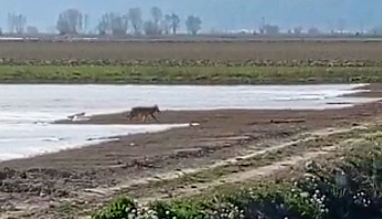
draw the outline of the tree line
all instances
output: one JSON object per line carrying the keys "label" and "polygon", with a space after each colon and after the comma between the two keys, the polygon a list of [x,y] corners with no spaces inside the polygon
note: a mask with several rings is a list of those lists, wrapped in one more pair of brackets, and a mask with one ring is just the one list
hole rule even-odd
{"label": "tree line", "polygon": [[[97,24],[96,29],[99,35],[111,35],[120,36],[129,34],[140,35],[144,34],[152,36],[161,35],[177,34],[179,28],[181,24],[181,20],[178,14],[172,13],[168,14],[164,14],[160,8],[156,7],[152,7],[150,10],[150,20],[143,20],[141,8],[130,8],[127,13],[123,14],[112,12],[106,13],[102,15]],[[55,27],[60,35],[69,35],[86,34],[89,30],[89,15],[82,13],[79,9],[72,8],[64,11],[59,14]],[[26,32],[35,34],[39,31],[35,26],[26,26],[27,20],[24,15],[20,14],[9,13],[7,18],[8,26],[8,31],[11,33],[22,34]],[[202,23],[200,17],[191,15],[183,22],[189,34],[195,35],[200,31]]]}
{"label": "tree line", "polygon": [[[168,14],[164,14],[160,8],[156,7],[152,7],[150,10],[150,19],[145,21],[142,19],[142,12],[140,8],[130,8],[126,14],[122,14],[111,12],[103,14],[100,19],[96,28],[99,35],[114,35],[118,36],[125,35],[129,32],[135,35],[140,35],[145,34],[150,36],[176,34],[180,26],[181,22],[179,15],[174,13]],[[87,31],[89,22],[89,16],[76,9],[68,9],[60,13],[57,21],[56,28],[61,35],[70,34],[79,34]],[[191,15],[186,18],[185,25],[188,32],[193,35],[197,34],[201,28],[202,21],[198,16]]]}
{"label": "tree line", "polygon": [[[189,34],[196,35],[201,30],[202,21],[199,16],[190,15],[182,22],[178,14],[174,13],[164,14],[160,8],[154,6],[150,10],[150,17],[147,21],[143,19],[141,8],[130,8],[127,12],[122,14],[113,12],[106,13],[101,16],[98,21],[95,30],[100,35],[108,35],[121,36],[131,34],[138,36],[144,34],[150,36],[177,34],[181,24],[185,25],[186,29]],[[89,33],[89,15],[82,13],[79,9],[71,8],[60,13],[55,24],[55,29],[62,35],[72,35],[85,34]],[[21,14],[8,13],[8,31],[12,34],[22,34],[26,32],[29,34],[36,34],[39,32],[36,26],[27,26],[27,18]],[[278,25],[264,24],[260,27],[259,32],[253,30],[253,34],[280,35],[280,29]],[[302,27],[296,27],[287,31],[287,35],[303,35]],[[319,35],[322,33],[318,28],[312,27],[306,31],[308,35]],[[341,18],[338,22],[338,32],[342,35],[345,28],[345,21]],[[374,34],[378,34],[382,33],[382,27],[376,27],[369,31]],[[331,30],[331,34],[335,34],[334,30]],[[3,33],[0,27],[0,35]],[[360,34],[358,31],[355,35]]]}

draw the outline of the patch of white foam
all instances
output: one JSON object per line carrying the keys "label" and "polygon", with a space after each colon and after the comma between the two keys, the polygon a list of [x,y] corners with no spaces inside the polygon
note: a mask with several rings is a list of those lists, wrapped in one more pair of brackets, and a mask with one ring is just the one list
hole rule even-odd
{"label": "patch of white foam", "polygon": [[163,124],[159,125],[155,124],[151,125],[110,125],[106,126],[102,125],[51,125],[47,126],[24,124],[14,124],[12,125],[0,125],[0,159],[4,160],[39,155],[39,154],[55,152],[62,150],[100,143],[102,142],[116,140],[118,135],[119,136],[142,133],[150,133],[164,131],[174,128],[188,127],[191,124]]}

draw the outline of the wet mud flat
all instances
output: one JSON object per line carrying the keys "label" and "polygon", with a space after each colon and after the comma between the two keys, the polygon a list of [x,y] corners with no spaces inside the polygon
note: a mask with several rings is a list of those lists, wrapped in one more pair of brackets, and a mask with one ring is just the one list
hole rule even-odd
{"label": "wet mud flat", "polygon": [[[318,110],[219,110],[197,111],[164,111],[157,117],[161,123],[197,123],[201,125],[150,134],[142,134],[127,136],[121,136],[120,140],[28,158],[5,161],[0,163],[0,203],[2,210],[11,211],[16,211],[28,206],[39,205],[49,207],[49,204],[61,199],[74,198],[80,198],[80,191],[91,188],[108,187],[114,186],[127,181],[155,175],[166,172],[198,167],[211,164],[217,161],[245,154],[249,151],[255,151],[270,147],[273,143],[286,140],[308,131],[328,127],[347,127],[356,126],[363,122],[371,121],[375,118],[382,115],[382,106],[380,102],[375,102],[342,109]],[[124,113],[96,116],[87,121],[74,122],[81,124],[130,124]],[[371,85],[372,92],[354,95],[380,97],[381,86]],[[149,118],[147,123],[156,123]],[[62,121],[59,123],[73,123],[70,121]]]}

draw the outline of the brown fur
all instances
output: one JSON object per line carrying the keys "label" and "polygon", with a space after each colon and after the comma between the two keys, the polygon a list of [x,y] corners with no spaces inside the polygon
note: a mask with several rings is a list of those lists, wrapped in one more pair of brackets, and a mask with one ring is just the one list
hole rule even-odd
{"label": "brown fur", "polygon": [[141,115],[142,117],[142,122],[146,120],[146,117],[150,115],[156,122],[159,122],[155,116],[154,115],[155,112],[161,113],[160,112],[159,108],[156,104],[155,106],[147,107],[139,106],[137,107],[133,107],[130,112],[128,116],[127,116],[129,119],[130,120]]}

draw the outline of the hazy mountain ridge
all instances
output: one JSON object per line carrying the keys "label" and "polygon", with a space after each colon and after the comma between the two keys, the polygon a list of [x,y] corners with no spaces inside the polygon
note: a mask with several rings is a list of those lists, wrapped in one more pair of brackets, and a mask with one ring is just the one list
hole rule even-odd
{"label": "hazy mountain ridge", "polygon": [[342,18],[346,21],[345,29],[360,29],[363,23],[364,28],[368,29],[382,24],[382,1],[368,0],[274,0],[196,0],[192,1],[172,0],[113,0],[105,1],[83,0],[67,0],[63,1],[41,0],[2,0],[0,24],[3,29],[7,31],[7,13],[12,12],[21,13],[27,16],[28,24],[38,26],[43,32],[49,27],[54,27],[59,13],[68,8],[76,8],[90,15],[91,21],[90,26],[94,28],[102,14],[106,12],[112,12],[126,13],[130,7],[141,7],[147,20],[149,14],[149,9],[153,6],[158,6],[166,13],[174,12],[179,14],[182,20],[181,23],[183,27],[185,18],[190,14],[194,14],[200,16],[203,21],[203,30],[207,31],[212,28],[219,30],[239,29],[243,28],[250,29],[257,29],[261,24],[263,16],[266,23],[279,24],[283,30],[300,25],[305,28],[316,26],[322,29],[336,29],[338,25],[338,20]]}

